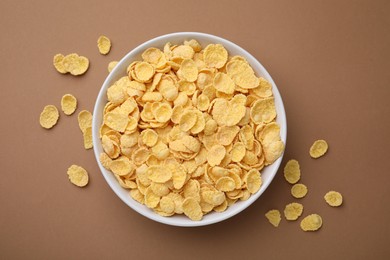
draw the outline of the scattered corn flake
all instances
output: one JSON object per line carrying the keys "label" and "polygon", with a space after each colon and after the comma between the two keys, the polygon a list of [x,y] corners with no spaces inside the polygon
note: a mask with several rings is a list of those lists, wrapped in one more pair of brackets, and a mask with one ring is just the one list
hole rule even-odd
{"label": "scattered corn flake", "polygon": [[286,219],[289,220],[297,220],[302,214],[303,210],[303,206],[302,204],[293,202],[293,203],[288,204],[285,206],[284,213]]}
{"label": "scattered corn flake", "polygon": [[63,96],[61,100],[61,107],[63,112],[67,115],[72,115],[75,111],[77,107],[77,100],[74,96],[70,94],[67,94]]}
{"label": "scattered corn flake", "polygon": [[71,74],[75,76],[81,75],[85,73],[88,70],[89,66],[89,62],[88,58],[79,55],[75,53],[73,53],[65,56],[63,60],[62,59],[62,64],[65,70]]}
{"label": "scattered corn flake", "polygon": [[322,156],[326,153],[328,149],[328,145],[326,141],[324,140],[316,140],[313,144],[310,149],[310,156],[313,158],[318,158]]}
{"label": "scattered corn flake", "polygon": [[278,227],[281,220],[281,215],[279,210],[273,209],[274,210],[269,210],[265,215],[265,216],[268,220],[274,227]]}
{"label": "scattered corn flake", "polygon": [[329,192],[325,194],[324,198],[327,203],[328,204],[333,207],[337,207],[341,205],[343,201],[343,197],[342,196],[339,192],[333,191],[329,191]]}
{"label": "scattered corn flake", "polygon": [[111,42],[109,38],[105,36],[100,36],[97,41],[97,45],[100,53],[104,55],[108,54],[110,52],[111,46]]}
{"label": "scattered corn flake", "polygon": [[93,148],[92,131],[92,127],[87,127],[83,133],[84,147],[85,149],[89,149]]}
{"label": "scattered corn flake", "polygon": [[300,226],[303,231],[316,231],[321,228],[322,224],[322,217],[317,214],[312,214],[307,216],[301,221]]}
{"label": "scattered corn flake", "polygon": [[294,160],[289,160],[286,164],[284,170],[284,176],[287,181],[291,184],[294,184],[298,182],[300,178],[301,175],[299,162],[298,161],[293,159]]}
{"label": "scattered corn flake", "polygon": [[67,173],[68,177],[71,183],[79,187],[83,187],[87,185],[89,180],[88,173],[85,169],[80,166],[76,165],[72,165],[68,168]]}
{"label": "scattered corn flake", "polygon": [[113,70],[118,63],[118,61],[112,61],[108,64],[108,68],[107,68],[109,73]]}
{"label": "scattered corn flake", "polygon": [[62,64],[64,57],[64,55],[62,54],[56,54],[53,59],[53,64],[56,70],[61,73],[64,74],[68,73],[67,72],[67,71],[64,67],[63,62]]}
{"label": "scattered corn flake", "polygon": [[306,185],[299,183],[298,184],[294,184],[291,189],[291,193],[293,197],[297,198],[301,198],[305,197],[308,191]]}
{"label": "scattered corn flake", "polygon": [[59,113],[57,108],[53,105],[46,105],[40,115],[40,125],[44,128],[49,129],[53,127],[58,121],[59,117]]}

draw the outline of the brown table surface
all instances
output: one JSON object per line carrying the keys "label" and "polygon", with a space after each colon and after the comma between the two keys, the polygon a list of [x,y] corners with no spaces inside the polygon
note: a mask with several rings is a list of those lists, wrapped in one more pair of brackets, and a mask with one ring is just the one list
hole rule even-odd
{"label": "brown table surface", "polygon": [[[9,1],[0,2],[1,114],[0,249],[0,258],[7,259],[281,259],[389,259],[390,217],[390,108],[389,104],[390,92],[390,5],[388,1],[102,1],[46,1]],[[270,209],[283,210],[286,204],[297,200],[290,195],[290,185],[284,180],[282,167],[268,189],[252,206],[233,218],[214,225],[196,228],[173,227],[154,222],[140,215],[127,206],[114,194],[101,175],[92,151],[83,149],[82,136],[77,124],[77,113],[83,109],[92,110],[99,90],[107,74],[107,63],[119,59],[142,42],[163,34],[180,31],[197,31],[214,34],[235,42],[253,54],[269,71],[281,92],[287,113],[288,131],[287,146],[282,166],[291,158],[299,159],[302,171],[302,181],[310,188],[307,197],[298,201],[304,205],[304,215],[317,212],[323,217],[324,225],[318,232],[306,233],[299,228],[299,221],[287,222],[284,218],[278,228],[271,226],[263,215]],[[50,131],[41,128],[38,122],[40,112],[45,105],[53,104],[60,108],[60,98],[68,92],[78,97],[79,105],[75,115],[68,117],[61,112],[59,123]],[[58,74],[53,67],[52,59],[55,54],[74,52],[89,57],[91,64],[88,72],[80,77]],[[83,190],[69,183],[65,170],[72,164],[84,165],[90,175],[90,184]],[[331,147],[327,155],[317,160],[311,159],[308,154],[309,147],[315,139],[326,139]],[[345,200],[341,208],[331,208],[323,200],[324,193],[333,189],[342,192]],[[96,40],[103,33],[113,41],[112,51],[106,56],[98,54]]]}

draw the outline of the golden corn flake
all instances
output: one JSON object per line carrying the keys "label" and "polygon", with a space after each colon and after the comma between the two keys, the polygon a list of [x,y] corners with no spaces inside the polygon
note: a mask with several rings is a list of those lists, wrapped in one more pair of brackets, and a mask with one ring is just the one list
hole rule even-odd
{"label": "golden corn flake", "polygon": [[64,55],[62,54],[56,54],[53,59],[53,64],[56,70],[61,73],[63,74],[67,73],[67,71],[64,67],[63,62],[62,64],[64,57]]}
{"label": "golden corn flake", "polygon": [[284,176],[287,181],[291,184],[294,184],[299,181],[301,175],[299,162],[296,160],[289,160],[286,165],[284,169]]}
{"label": "golden corn flake", "polygon": [[135,75],[137,80],[138,80],[141,82],[146,82],[150,80],[154,74],[155,72],[153,66],[146,62],[140,62],[138,63],[137,63],[134,69]]}
{"label": "golden corn flake", "polygon": [[87,127],[83,133],[84,147],[85,149],[89,149],[93,148],[92,131],[92,127]]}
{"label": "golden corn flake", "polygon": [[88,174],[86,170],[80,166],[76,165],[72,165],[68,168],[67,173],[68,177],[71,183],[79,187],[83,187],[87,185],[89,180]]}
{"label": "golden corn flake", "polygon": [[303,205],[299,203],[294,203],[287,204],[284,210],[284,214],[286,219],[289,220],[296,220],[302,215],[303,209]]}
{"label": "golden corn flake", "polygon": [[202,210],[197,200],[196,200],[192,197],[188,197],[183,201],[182,206],[184,214],[190,218],[190,219],[195,221],[199,221],[202,219],[203,215]]}
{"label": "golden corn flake", "polygon": [[44,128],[49,129],[53,127],[57,122],[59,118],[59,113],[57,108],[53,105],[46,105],[40,115],[40,125]]}
{"label": "golden corn flake", "polygon": [[118,61],[112,61],[108,64],[108,69],[107,67],[109,74],[111,72],[118,63]]}
{"label": "golden corn flake", "polygon": [[168,169],[162,166],[157,166],[150,166],[147,171],[147,175],[150,180],[154,182],[160,183],[164,183],[171,179],[172,177],[172,172]]}
{"label": "golden corn flake", "polygon": [[226,74],[220,72],[215,75],[213,83],[216,90],[217,90],[226,94],[233,94],[235,90],[235,85],[234,81]]}
{"label": "golden corn flake", "polygon": [[[113,173],[122,188],[131,189],[129,194],[135,200],[145,205],[161,216],[167,217],[176,214],[184,214],[192,220],[198,221],[209,212],[222,212],[239,200],[246,200],[260,189],[262,182],[260,171],[263,167],[272,163],[283,153],[284,145],[280,138],[280,126],[275,122],[276,112],[271,85],[263,78],[257,77],[250,65],[243,57],[237,56],[228,59],[229,55],[226,49],[220,44],[209,44],[204,50],[196,40],[190,39],[182,44],[176,45],[166,43],[163,50],[152,47],[144,50],[140,60],[133,61],[127,68],[126,73],[107,89],[107,103],[103,111],[103,123],[100,129],[100,136],[104,152],[100,156],[101,164]],[[92,115],[83,112],[79,117],[79,124],[84,134],[88,137]]]}
{"label": "golden corn flake", "polygon": [[315,231],[321,228],[322,224],[322,217],[317,214],[312,214],[307,216],[301,221],[300,226],[303,231]]}
{"label": "golden corn flake", "polygon": [[301,198],[305,197],[308,191],[306,185],[302,184],[298,183],[300,184],[294,184],[291,189],[291,193],[293,197],[297,198]]}
{"label": "golden corn flake", "polygon": [[222,177],[217,180],[216,185],[215,187],[219,190],[225,192],[233,191],[234,190],[236,186],[234,180],[232,178],[225,176],[227,177]]}
{"label": "golden corn flake", "polygon": [[225,156],[226,152],[226,150],[224,146],[220,145],[215,145],[211,147],[211,148],[208,152],[207,156],[207,160],[210,165],[210,166],[214,166],[219,165]]}
{"label": "golden corn flake", "polygon": [[333,191],[329,191],[329,192],[325,194],[324,198],[327,203],[331,206],[333,207],[337,207],[341,205],[343,201],[343,197],[342,196],[339,192]]}
{"label": "golden corn flake", "polygon": [[204,50],[203,56],[204,58],[205,65],[211,68],[218,68],[216,69],[222,68],[225,64],[227,60],[228,56],[228,53],[226,49],[220,44],[209,44]]}
{"label": "golden corn flake", "polygon": [[240,162],[244,157],[246,153],[246,149],[244,144],[240,142],[236,142],[233,146],[231,152],[231,158],[233,162]]}
{"label": "golden corn flake", "polygon": [[278,227],[281,220],[281,215],[279,210],[273,209],[275,210],[271,210],[266,213],[265,216],[268,220],[274,227]]}
{"label": "golden corn flake", "polygon": [[84,74],[88,69],[89,67],[89,61],[87,57],[77,55],[75,52],[64,57],[63,61],[62,59],[62,64],[65,70],[71,74],[76,76]]}
{"label": "golden corn flake", "polygon": [[105,36],[100,36],[97,41],[97,45],[100,53],[104,55],[108,54],[111,48],[111,42],[109,38]]}
{"label": "golden corn flake", "polygon": [[197,80],[198,73],[198,69],[195,63],[192,59],[184,59],[181,64],[180,68],[178,72],[179,76],[180,77],[188,82],[193,82]]}
{"label": "golden corn flake", "polygon": [[253,104],[251,108],[250,114],[251,118],[255,124],[268,123],[275,119],[276,115],[276,111],[274,102],[274,98],[267,98],[265,99],[260,99]]}
{"label": "golden corn flake", "polygon": [[247,174],[245,182],[246,182],[247,187],[248,191],[252,194],[256,193],[260,188],[262,184],[261,176],[259,171],[255,169],[251,169]]}
{"label": "golden corn flake", "polygon": [[62,110],[66,115],[70,115],[74,113],[77,107],[77,100],[74,96],[70,94],[67,94],[63,96],[61,100],[61,106]]}
{"label": "golden corn flake", "polygon": [[326,153],[328,149],[328,145],[326,141],[324,140],[318,140],[314,142],[310,149],[310,156],[313,158],[318,158],[322,156]]}
{"label": "golden corn flake", "polygon": [[189,110],[185,112],[184,112],[181,117],[179,123],[180,129],[183,131],[187,131],[191,129],[196,123],[197,119],[197,116],[194,110]]}

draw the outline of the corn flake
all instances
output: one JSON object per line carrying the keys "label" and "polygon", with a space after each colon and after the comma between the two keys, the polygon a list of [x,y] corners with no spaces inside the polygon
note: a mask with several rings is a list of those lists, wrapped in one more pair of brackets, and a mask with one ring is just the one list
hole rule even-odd
{"label": "corn flake", "polygon": [[324,140],[316,140],[313,144],[310,149],[310,156],[313,158],[318,158],[322,156],[326,153],[328,149],[328,145],[326,141]]}
{"label": "corn flake", "polygon": [[182,207],[184,214],[190,218],[190,219],[195,221],[199,221],[202,219],[203,215],[202,210],[197,200],[191,197],[189,197],[183,200]]}
{"label": "corn flake", "polygon": [[78,122],[80,130],[84,133],[88,127],[92,127],[92,115],[89,111],[85,110],[83,110],[79,112],[78,117]]}
{"label": "corn flake", "polygon": [[286,219],[289,220],[296,220],[302,215],[303,209],[303,205],[299,203],[294,203],[296,202],[292,203],[291,203],[285,206],[284,213]]}
{"label": "corn flake", "polygon": [[274,227],[278,227],[281,220],[281,215],[279,210],[273,209],[275,210],[271,210],[266,213],[265,216],[268,220]]}
{"label": "corn flake", "polygon": [[322,224],[322,217],[317,214],[312,214],[307,216],[301,221],[300,226],[303,231],[316,231],[321,228]]}
{"label": "corn flake", "polygon": [[100,36],[97,41],[97,45],[100,53],[104,55],[108,54],[111,48],[111,42],[109,38],[105,36]]}
{"label": "corn flake", "polygon": [[92,127],[87,127],[83,133],[84,147],[85,149],[89,149],[93,148],[92,131]]}
{"label": "corn flake", "polygon": [[44,128],[49,129],[53,127],[58,121],[59,117],[59,113],[57,108],[53,105],[46,105],[40,115],[40,125]]}
{"label": "corn flake", "polygon": [[293,159],[294,160],[289,160],[286,164],[285,168],[284,169],[284,176],[285,178],[290,184],[294,184],[299,181],[301,175],[299,162],[298,161]]}
{"label": "corn flake", "polygon": [[233,94],[235,90],[235,85],[234,81],[226,74],[220,72],[215,75],[213,83],[216,90],[226,94]]}
{"label": "corn flake", "polygon": [[297,198],[301,198],[305,197],[308,191],[306,185],[302,184],[298,183],[300,184],[294,184],[291,189],[291,193],[293,197]]}
{"label": "corn flake", "polygon": [[328,204],[333,207],[337,207],[341,205],[343,201],[343,197],[342,196],[339,192],[333,191],[329,191],[329,192],[325,194],[324,198],[327,203]]}
{"label": "corn flake", "polygon": [[70,94],[67,94],[63,96],[61,100],[61,106],[62,110],[66,115],[70,115],[74,113],[77,107],[77,100],[74,96]]}
{"label": "corn flake", "polygon": [[62,54],[56,54],[53,59],[53,64],[56,70],[61,73],[64,74],[68,72],[64,67],[63,62],[62,64],[64,57],[64,55]]}
{"label": "corn flake", "polygon": [[86,170],[80,166],[76,165],[71,165],[68,169],[67,171],[68,177],[71,183],[79,187],[83,187],[87,185],[89,179],[88,174]]}
{"label": "corn flake", "polygon": [[216,69],[222,68],[225,64],[228,58],[228,53],[226,49],[220,44],[210,44],[204,49],[203,58],[204,56],[204,61],[207,67],[212,68],[218,68]]}
{"label": "corn flake", "polygon": [[261,176],[259,171],[255,169],[253,169],[249,171],[246,176],[245,182],[247,186],[248,191],[252,194],[256,193],[260,188],[262,184]]}
{"label": "corn flake", "polygon": [[108,67],[107,68],[109,73],[113,70],[118,63],[118,61],[111,61],[108,65]]}

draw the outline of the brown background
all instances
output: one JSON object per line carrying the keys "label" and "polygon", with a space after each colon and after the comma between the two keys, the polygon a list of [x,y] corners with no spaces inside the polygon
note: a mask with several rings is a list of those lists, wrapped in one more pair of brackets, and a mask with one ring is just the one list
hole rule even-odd
{"label": "brown background", "polygon": [[[389,161],[390,133],[390,72],[390,5],[388,1],[120,1],[82,1],[2,1],[0,5],[1,146],[0,217],[0,259],[153,259],[233,259],[389,259],[390,217]],[[258,58],[271,74],[283,97],[288,119],[288,142],[283,164],[290,158],[299,159],[302,170],[302,180],[310,189],[308,196],[300,201],[305,207],[305,215],[315,212],[320,214],[324,221],[322,229],[314,233],[301,232],[298,222],[282,221],[279,228],[272,227],[263,216],[271,208],[282,210],[286,204],[294,201],[290,194],[290,185],[284,180],[282,170],[261,198],[245,211],[229,220],[214,225],[196,228],[171,227],[148,220],[125,205],[107,185],[98,169],[92,150],[84,150],[76,114],[82,109],[92,110],[99,90],[107,74],[107,63],[118,60],[138,44],[157,36],[176,31],[199,31],[217,35],[237,43]],[[48,132],[39,126],[38,119],[42,108],[49,103],[60,107],[60,97],[67,93],[73,93],[79,100],[79,108],[73,116],[61,115],[58,125]],[[91,64],[89,71],[82,77],[58,74],[52,66],[53,54],[72,52],[89,57]],[[83,190],[68,183],[66,169],[73,163],[84,166],[90,172],[90,184]],[[318,160],[312,160],[307,153],[313,140],[325,138],[330,146],[329,154]],[[341,208],[329,208],[321,198],[331,188],[344,194],[345,202]],[[103,33],[113,41],[112,51],[106,57],[97,53],[96,40]]]}

